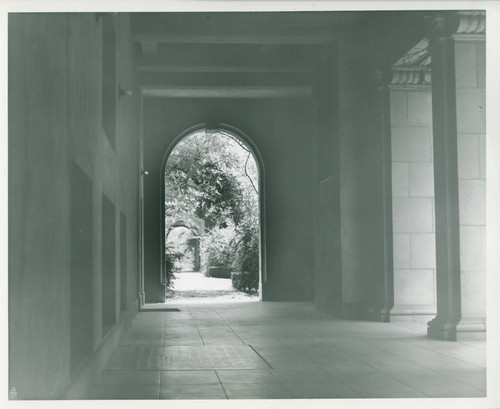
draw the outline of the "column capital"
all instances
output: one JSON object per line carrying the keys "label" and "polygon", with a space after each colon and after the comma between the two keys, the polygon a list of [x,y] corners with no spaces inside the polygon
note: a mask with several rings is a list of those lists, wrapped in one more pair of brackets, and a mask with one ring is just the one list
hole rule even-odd
{"label": "column capital", "polygon": [[375,82],[379,88],[383,88],[390,84],[392,79],[392,72],[390,67],[388,66],[378,66],[380,67],[375,67],[372,72],[373,77]]}
{"label": "column capital", "polygon": [[428,26],[428,36],[431,41],[452,37],[457,38],[473,36],[473,37],[484,36],[486,32],[486,14],[484,10],[462,10],[464,11],[434,12],[426,13],[424,16]]}
{"label": "column capital", "polygon": [[486,15],[485,11],[481,10],[473,10],[469,11],[457,11],[459,22],[458,27],[455,34],[486,34]]}
{"label": "column capital", "polygon": [[453,34],[453,38],[457,40],[466,41],[484,41],[486,33],[486,13],[481,10],[474,10],[472,11],[460,11],[456,14],[458,14],[459,22],[458,27],[455,34]]}
{"label": "column capital", "polygon": [[432,12],[425,15],[425,17],[428,23],[428,37],[431,42],[437,40],[448,38],[452,36],[456,32],[459,25],[459,18],[457,12]]}

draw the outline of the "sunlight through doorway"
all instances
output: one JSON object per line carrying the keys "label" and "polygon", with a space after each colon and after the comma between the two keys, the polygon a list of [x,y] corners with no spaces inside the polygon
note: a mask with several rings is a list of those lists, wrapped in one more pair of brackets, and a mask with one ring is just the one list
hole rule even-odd
{"label": "sunlight through doorway", "polygon": [[165,264],[166,302],[210,302],[255,301],[259,299],[261,276],[261,243],[259,175],[259,168],[252,150],[236,135],[228,131],[203,129],[188,134],[177,143],[168,156],[164,169],[165,197]]}

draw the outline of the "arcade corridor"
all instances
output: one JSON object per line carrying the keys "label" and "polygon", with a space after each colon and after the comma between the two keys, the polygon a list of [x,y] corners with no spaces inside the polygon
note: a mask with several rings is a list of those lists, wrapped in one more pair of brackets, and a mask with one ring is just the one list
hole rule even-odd
{"label": "arcade corridor", "polygon": [[451,343],[444,341],[429,340],[425,335],[425,325],[415,323],[383,324],[337,320],[313,311],[311,303],[232,303],[228,304],[177,305],[180,311],[166,312],[154,311],[154,304],[150,311],[138,313],[111,359],[98,384],[92,389],[89,398],[96,399],[267,399],[318,398],[395,398],[480,397],[486,395],[486,356],[485,343],[481,341]]}
{"label": "arcade corridor", "polygon": [[[482,397],[486,394],[485,352],[495,334],[486,324],[486,292],[493,287],[487,272],[486,250],[492,248],[486,220],[486,170],[500,163],[488,144],[498,136],[486,130],[486,9],[430,11],[205,12],[9,13],[8,20],[8,336],[9,394],[19,400],[234,398]],[[170,151],[185,135],[204,129],[205,138],[220,132],[236,135],[254,153],[259,171],[259,302],[178,306],[180,311],[143,311],[155,305],[165,307],[167,268],[164,243],[166,234],[164,165]]]}

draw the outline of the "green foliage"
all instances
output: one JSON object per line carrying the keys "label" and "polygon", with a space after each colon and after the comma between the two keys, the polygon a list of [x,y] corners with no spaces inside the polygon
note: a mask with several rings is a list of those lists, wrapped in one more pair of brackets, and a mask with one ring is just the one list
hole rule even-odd
{"label": "green foliage", "polygon": [[207,236],[203,240],[201,250],[204,256],[202,267],[206,273],[207,268],[213,266],[231,266],[233,258],[233,250],[234,230],[231,226],[226,228],[213,228]]}
{"label": "green foliage", "polygon": [[232,273],[231,278],[233,287],[241,291],[246,292],[253,292],[257,291],[259,283],[258,281],[258,277],[253,274],[244,272],[235,272],[237,273]]}
{"label": "green foliage", "polygon": [[259,236],[258,227],[253,223],[249,223],[244,225],[240,232],[241,238],[236,247],[237,255],[236,262],[237,260],[236,268],[237,270],[252,274],[258,278],[259,268]]}
{"label": "green foliage", "polygon": [[238,224],[243,220],[245,212],[257,208],[257,197],[256,192],[250,192],[251,185],[257,185],[257,169],[254,161],[244,162],[250,152],[244,150],[238,143],[226,136],[220,135],[213,135],[207,136],[203,131],[187,137],[178,144],[168,159],[165,170],[166,180],[166,221],[168,226],[184,216],[194,215],[204,220],[207,228],[218,227],[225,228],[229,219]]}
{"label": "green foliage", "polygon": [[171,288],[170,287],[174,278],[174,273],[176,270],[176,262],[181,260],[185,253],[177,251],[171,244],[166,247],[165,262],[165,283],[167,288]]}
{"label": "green foliage", "polygon": [[258,290],[259,278],[259,226],[257,220],[255,218],[247,220],[245,224],[239,225],[239,232],[240,238],[235,247],[236,255],[233,266],[234,270],[242,273],[233,278],[233,286],[242,291],[252,292]]}
{"label": "green foliage", "polygon": [[202,269],[206,272],[209,266],[225,266],[234,270],[245,272],[251,285],[241,286],[250,290],[258,288],[259,261],[259,227],[258,204],[258,175],[256,163],[247,148],[227,136],[220,134],[207,134],[203,131],[189,136],[182,140],[173,151],[166,164],[165,177],[166,226],[171,226],[179,220],[187,220],[196,217],[204,220],[207,231],[202,240]]}

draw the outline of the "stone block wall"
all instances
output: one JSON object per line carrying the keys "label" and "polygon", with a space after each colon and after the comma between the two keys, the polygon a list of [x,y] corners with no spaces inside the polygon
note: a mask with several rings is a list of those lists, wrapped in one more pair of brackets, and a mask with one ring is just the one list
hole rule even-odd
{"label": "stone block wall", "polygon": [[434,216],[434,180],[433,167],[431,90],[426,88],[391,88],[392,175],[393,215],[394,306],[391,313],[391,321],[405,320],[428,321],[436,311],[435,271],[436,267]]}
{"label": "stone block wall", "polygon": [[461,287],[461,323],[457,331],[465,330],[471,325],[478,330],[485,321],[486,299],[486,151],[485,120],[486,116],[485,69],[485,41],[482,35],[458,35],[455,40],[456,89],[457,111],[458,162],[459,192]]}

